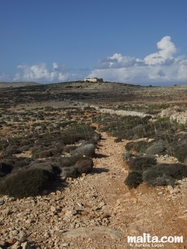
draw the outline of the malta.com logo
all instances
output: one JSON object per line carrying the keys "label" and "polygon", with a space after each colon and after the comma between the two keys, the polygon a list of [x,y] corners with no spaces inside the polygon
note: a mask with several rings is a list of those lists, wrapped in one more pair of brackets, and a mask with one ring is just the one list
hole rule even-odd
{"label": "malta.com logo", "polygon": [[183,236],[163,236],[159,238],[158,236],[151,236],[150,234],[144,233],[143,232],[143,236],[127,236],[127,241],[130,246],[138,248],[138,247],[143,248],[164,248],[164,245],[167,243],[183,243]]}

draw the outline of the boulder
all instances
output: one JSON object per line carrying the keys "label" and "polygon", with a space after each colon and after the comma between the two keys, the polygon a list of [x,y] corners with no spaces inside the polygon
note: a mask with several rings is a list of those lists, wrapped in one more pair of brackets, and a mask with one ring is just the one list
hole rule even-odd
{"label": "boulder", "polygon": [[155,142],[149,147],[148,147],[145,153],[148,154],[153,154],[151,155],[159,154],[163,153],[165,150],[165,148],[162,142]]}
{"label": "boulder", "polygon": [[94,146],[91,142],[90,144],[84,144],[78,147],[78,148],[71,152],[71,155],[81,155],[89,157],[94,157],[95,155],[95,144]]}

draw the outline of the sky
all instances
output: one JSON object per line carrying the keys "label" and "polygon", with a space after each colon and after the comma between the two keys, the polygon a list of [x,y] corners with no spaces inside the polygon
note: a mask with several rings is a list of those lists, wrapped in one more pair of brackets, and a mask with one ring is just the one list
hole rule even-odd
{"label": "sky", "polygon": [[187,0],[181,0],[61,0],[0,0],[0,81],[7,82],[31,81],[41,83],[51,83],[81,80],[87,77],[99,77],[106,81],[143,85],[164,85],[187,84]]}

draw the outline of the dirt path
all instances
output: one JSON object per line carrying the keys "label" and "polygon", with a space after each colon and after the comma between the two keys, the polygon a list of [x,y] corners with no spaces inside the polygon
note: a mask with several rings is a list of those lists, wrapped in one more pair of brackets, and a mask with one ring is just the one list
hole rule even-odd
{"label": "dirt path", "polygon": [[[83,207],[89,206],[87,218],[94,221],[94,215],[101,221],[99,225],[103,230],[93,230],[92,235],[89,232],[90,223],[81,235],[86,238],[81,242],[81,248],[132,248],[127,241],[127,236],[143,236],[143,232],[157,237],[167,236],[183,236],[185,243],[181,244],[168,243],[164,244],[157,243],[154,247],[163,247],[167,249],[178,248],[186,248],[187,240],[187,231],[186,227],[187,223],[186,204],[185,195],[185,185],[183,190],[170,194],[169,189],[160,187],[155,189],[148,188],[142,185],[136,190],[129,191],[124,182],[128,172],[123,165],[122,154],[125,151],[124,146],[126,142],[115,143],[114,138],[102,132],[102,139],[98,145],[97,156],[94,161],[94,174],[86,176],[79,186],[77,192],[77,186],[73,184],[70,187],[70,193],[74,193],[73,199],[83,204]],[[112,230],[105,236],[105,226],[115,229],[119,232],[118,236],[112,236]],[[93,210],[98,210],[97,214],[91,215]],[[139,247],[134,244],[133,248],[144,248],[139,246]],[[79,241],[77,236],[75,244]],[[102,223],[105,218],[106,224]],[[78,236],[80,234],[77,228]],[[89,234],[87,239],[87,233]]]}

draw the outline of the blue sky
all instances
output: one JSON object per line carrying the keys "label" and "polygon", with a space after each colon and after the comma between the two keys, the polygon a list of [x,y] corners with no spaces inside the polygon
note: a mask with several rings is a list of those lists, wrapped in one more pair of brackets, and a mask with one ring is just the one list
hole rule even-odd
{"label": "blue sky", "polygon": [[187,0],[93,0],[4,0],[0,0],[0,81],[32,81],[42,83],[46,83],[81,80],[87,77],[101,77],[107,81],[146,85],[164,85],[187,84]]}

